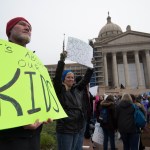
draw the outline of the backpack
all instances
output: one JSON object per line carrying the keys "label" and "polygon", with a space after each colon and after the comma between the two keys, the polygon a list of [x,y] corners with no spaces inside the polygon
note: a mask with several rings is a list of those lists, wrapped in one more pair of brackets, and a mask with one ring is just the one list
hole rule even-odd
{"label": "backpack", "polygon": [[100,113],[99,119],[100,119],[102,123],[108,123],[108,112],[107,108],[101,108]]}
{"label": "backpack", "polygon": [[146,123],[146,118],[143,113],[139,108],[137,105],[133,104],[131,105],[133,106],[135,110],[134,113],[134,117],[135,125],[140,128],[141,128],[145,127]]}

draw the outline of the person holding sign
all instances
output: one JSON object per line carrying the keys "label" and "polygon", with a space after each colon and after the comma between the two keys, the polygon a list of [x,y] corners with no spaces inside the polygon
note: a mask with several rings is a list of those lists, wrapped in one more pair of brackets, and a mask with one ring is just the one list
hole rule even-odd
{"label": "person holding sign", "polygon": [[[82,100],[83,102],[83,92],[87,85],[90,81],[93,71],[93,68],[88,68],[85,75],[82,80],[78,84],[74,84],[74,73],[70,70],[64,70],[65,63],[64,63],[66,56],[67,58],[67,53],[68,52],[64,51],[61,54],[60,61],[58,61],[58,64],[56,69],[56,73],[53,81],[55,90],[58,98],[63,108],[68,116],[67,118],[59,119],[57,121],[56,125],[56,129],[58,145],[58,150],[74,150],[77,146],[77,142],[80,137],[80,133],[83,129],[84,127],[84,123],[86,118],[84,116]],[[79,146],[82,148],[82,145]]]}
{"label": "person holding sign", "polygon": [[[40,135],[42,128],[42,124],[44,123],[37,121],[33,124],[9,129],[1,130],[0,131],[0,149],[3,150],[40,150]],[[10,20],[7,24],[6,29],[6,33],[10,42],[17,44],[24,47],[30,42],[31,35],[31,31],[32,29],[31,25],[25,18],[21,17],[17,17]],[[50,122],[53,120],[49,119],[48,122]]]}

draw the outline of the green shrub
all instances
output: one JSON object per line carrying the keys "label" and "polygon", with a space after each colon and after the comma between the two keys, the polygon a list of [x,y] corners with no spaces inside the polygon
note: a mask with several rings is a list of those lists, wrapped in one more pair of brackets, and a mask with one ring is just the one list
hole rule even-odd
{"label": "green shrub", "polygon": [[46,133],[42,133],[41,136],[41,150],[47,150],[54,149],[54,142],[55,144],[54,138],[50,135]]}
{"label": "green shrub", "polygon": [[46,125],[43,125],[43,127],[41,135],[41,150],[55,150],[57,149],[56,134],[55,129],[56,123],[54,122]]}

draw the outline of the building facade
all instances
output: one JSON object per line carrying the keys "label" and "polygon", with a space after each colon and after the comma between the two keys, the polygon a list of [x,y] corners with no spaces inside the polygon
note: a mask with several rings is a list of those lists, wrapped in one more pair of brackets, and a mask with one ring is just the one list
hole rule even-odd
{"label": "building facade", "polygon": [[[117,89],[119,92],[119,89],[132,90],[136,90],[140,89],[144,91],[150,89],[150,34],[131,30],[131,27],[128,25],[125,32],[122,31],[121,27],[111,21],[111,18],[108,13],[107,22],[100,30],[98,37],[89,40],[89,44],[93,47],[93,54],[96,62],[95,66],[94,81],[93,79],[94,84],[100,85],[99,86],[100,91],[102,86],[103,89],[106,94],[106,90]],[[80,72],[82,76],[83,74],[82,68],[84,70],[82,65],[77,64],[75,72]],[[67,64],[66,69],[72,69],[74,68],[72,64]],[[47,68],[53,77],[51,70],[51,65]]]}
{"label": "building facade", "polygon": [[121,28],[117,25],[111,22],[111,18],[108,14],[106,25],[100,30],[98,37],[93,39],[89,42],[92,47],[93,47],[93,51],[96,62],[95,71],[96,77],[96,81],[100,87],[104,87],[106,89],[118,89],[122,88],[127,90],[128,89],[136,90],[137,89],[143,89],[143,91],[147,89],[150,89],[150,34],[131,30],[131,27],[128,25],[125,32],[123,32]]}

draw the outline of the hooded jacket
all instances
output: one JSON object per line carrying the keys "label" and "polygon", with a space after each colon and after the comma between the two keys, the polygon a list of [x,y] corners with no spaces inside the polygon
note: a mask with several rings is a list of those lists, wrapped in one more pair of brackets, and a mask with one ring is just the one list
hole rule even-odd
{"label": "hooded jacket", "polygon": [[118,129],[120,133],[136,133],[138,131],[140,130],[136,127],[136,126],[134,122],[134,109],[132,105],[132,102],[130,101],[125,100],[121,100],[117,107],[116,112],[117,119],[117,123]]}
{"label": "hooded jacket", "polygon": [[108,116],[107,115],[108,120],[105,124],[100,118],[99,120],[99,117],[97,118],[98,122],[100,122],[101,127],[104,128],[108,129],[109,130],[114,130],[116,129],[116,125],[115,122],[116,124],[115,117],[115,104],[114,97],[111,95],[109,95],[106,99],[106,100],[101,101],[99,109],[100,114],[98,115],[100,116],[101,114],[101,110],[104,108],[107,110]]}

